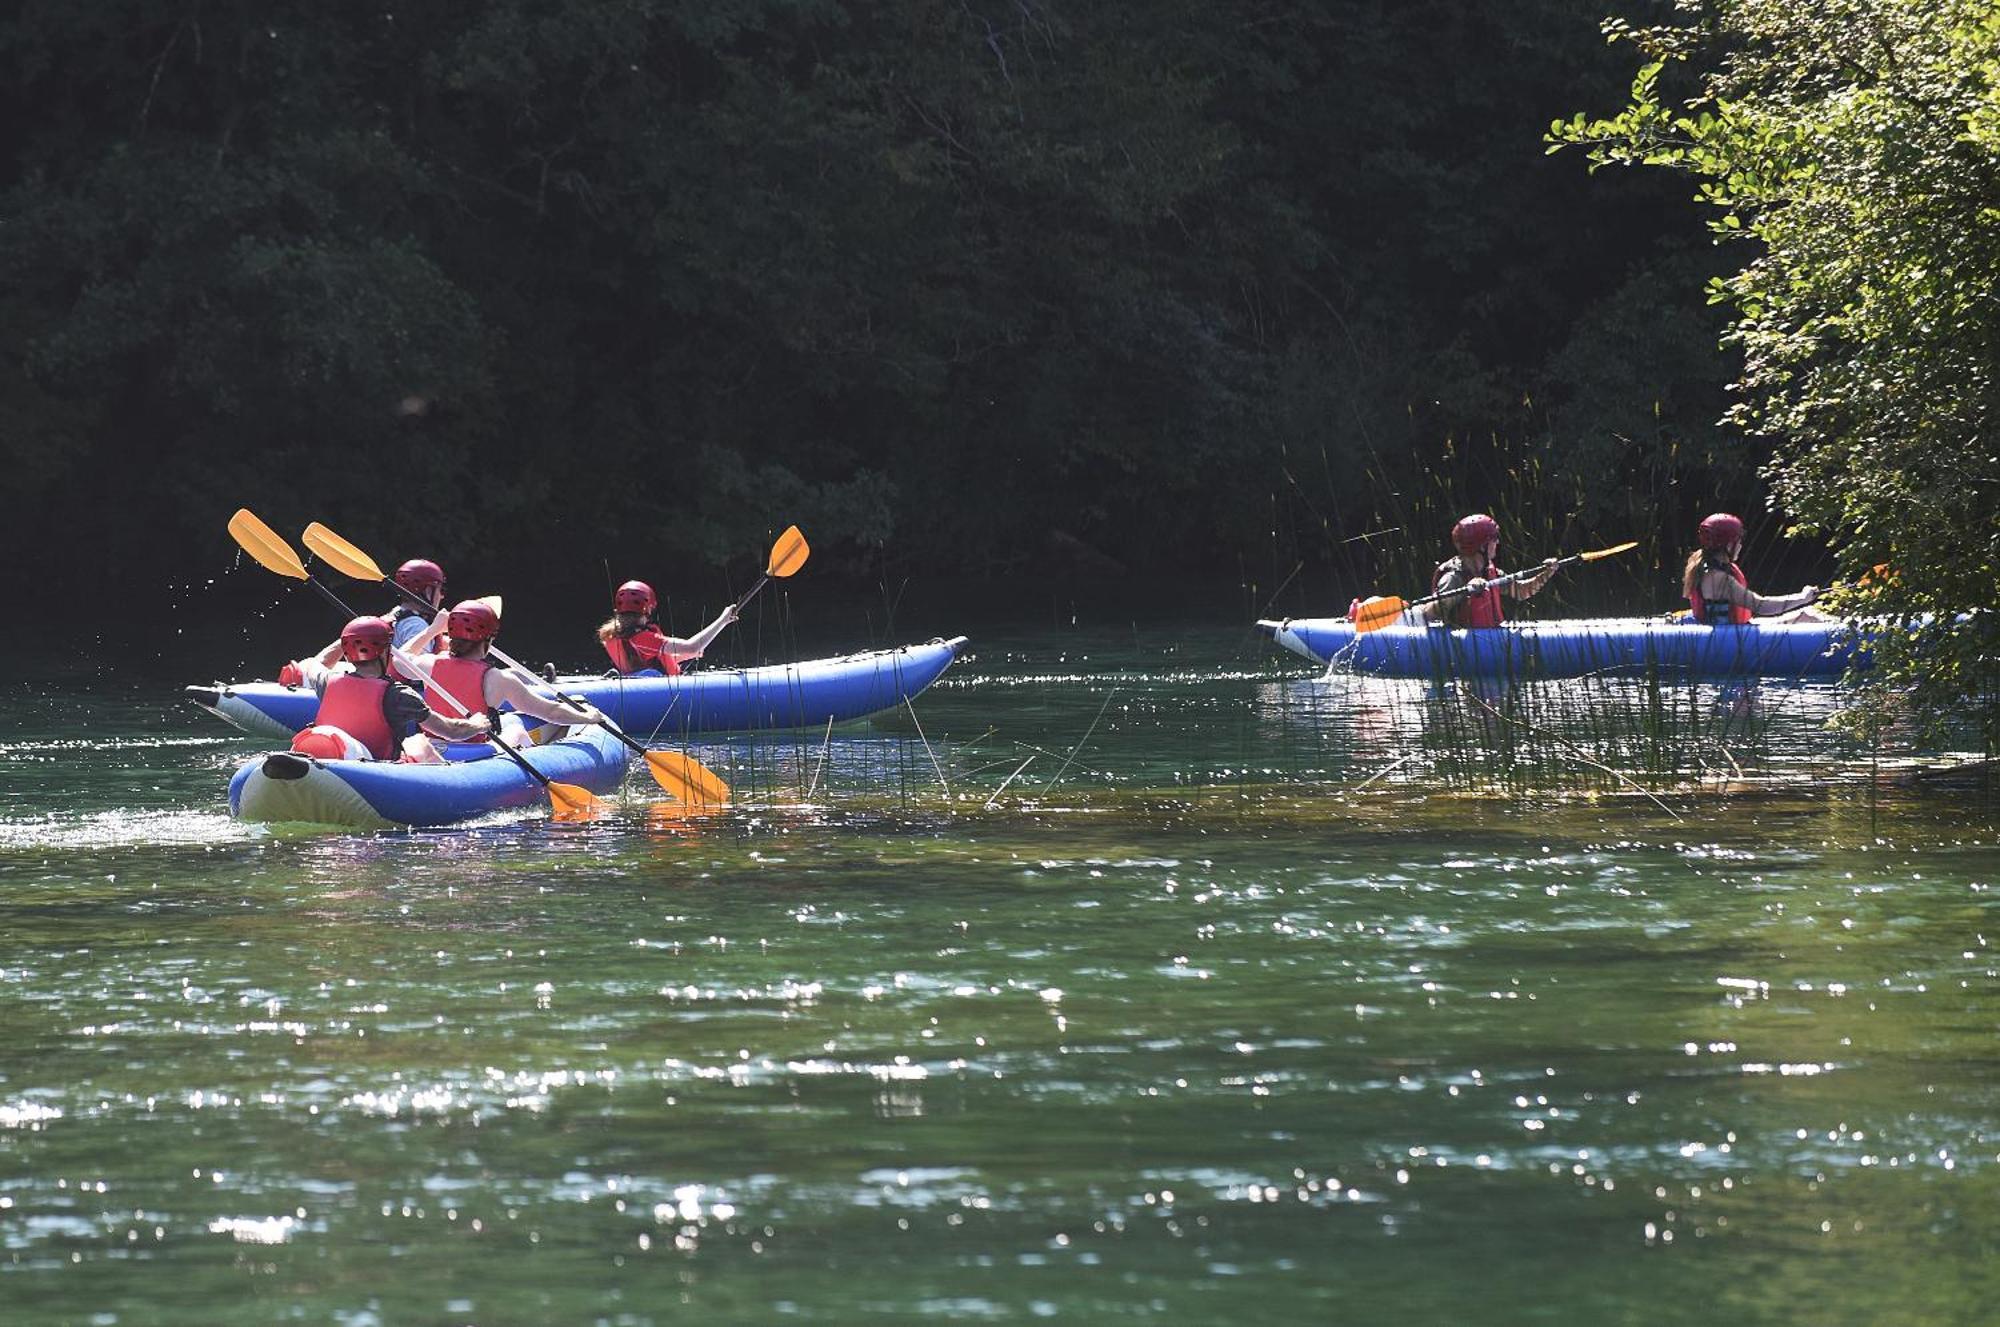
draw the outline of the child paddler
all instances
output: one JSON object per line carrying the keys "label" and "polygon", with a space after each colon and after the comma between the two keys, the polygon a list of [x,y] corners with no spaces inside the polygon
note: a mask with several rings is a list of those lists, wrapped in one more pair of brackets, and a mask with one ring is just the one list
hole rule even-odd
{"label": "child paddler", "polygon": [[1683,588],[1695,623],[1710,625],[1741,625],[1766,616],[1780,623],[1828,620],[1808,607],[1821,591],[1811,584],[1791,596],[1765,596],[1750,590],[1739,564],[1746,529],[1740,518],[1730,513],[1714,513],[1703,520],[1698,527],[1697,549],[1691,554],[1684,569]]}
{"label": "child paddler", "polygon": [[682,639],[665,635],[652,619],[657,607],[657,597],[650,584],[635,580],[620,585],[614,593],[613,616],[598,628],[598,637],[619,675],[674,676],[681,672],[681,662],[700,658],[719,633],[738,618],[738,611],[733,604],[694,637]]}
{"label": "child paddler", "polygon": [[1432,587],[1433,593],[1446,593],[1464,586],[1464,593],[1437,600],[1423,611],[1432,620],[1454,627],[1498,627],[1504,622],[1503,597],[1522,600],[1532,597],[1554,576],[1559,560],[1549,557],[1534,575],[1500,585],[1490,583],[1507,575],[1496,563],[1500,532],[1499,523],[1488,514],[1472,514],[1461,519],[1452,527],[1451,540],[1457,555],[1436,567]]}
{"label": "child paddler", "polygon": [[[486,715],[510,743],[525,741],[526,733],[519,715],[524,714],[562,725],[603,724],[607,716],[590,704],[572,705],[535,692],[511,671],[497,666],[487,656],[500,625],[499,615],[488,604],[475,599],[456,604],[443,623],[450,641],[448,654],[413,655],[408,662],[421,671],[427,684],[424,699],[434,709],[453,710],[452,699],[470,713]],[[427,763],[445,759],[433,743],[425,742],[419,750],[414,742],[405,751],[415,759]],[[499,713],[502,704],[511,705],[516,713]]]}
{"label": "child paddler", "polygon": [[[435,614],[442,606],[447,580],[439,564],[427,559],[411,559],[403,563],[394,574],[394,582],[428,604],[432,612],[426,613],[401,602],[386,615],[392,626],[395,648],[399,650],[429,649],[431,645],[416,647],[417,638],[425,636]],[[390,675],[409,682],[394,665],[393,656],[390,665]]]}
{"label": "child paddler", "polygon": [[315,723],[293,737],[292,750],[322,759],[351,760],[394,760],[406,742],[430,746],[426,731],[450,740],[477,741],[491,729],[487,717],[476,710],[470,718],[449,717],[433,711],[411,687],[388,676],[385,668],[392,647],[393,629],[385,618],[365,616],[348,621],[337,640],[315,657],[288,664],[285,670],[321,697]]}

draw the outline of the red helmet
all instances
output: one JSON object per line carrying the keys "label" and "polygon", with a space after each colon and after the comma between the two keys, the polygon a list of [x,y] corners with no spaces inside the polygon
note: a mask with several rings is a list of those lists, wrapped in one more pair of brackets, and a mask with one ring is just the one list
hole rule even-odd
{"label": "red helmet", "polygon": [[462,601],[451,610],[448,620],[448,633],[454,640],[485,641],[496,636],[500,626],[500,618],[490,606],[479,600]]}
{"label": "red helmet", "polygon": [[1730,513],[1715,513],[1702,520],[1698,528],[1698,543],[1701,548],[1716,551],[1725,551],[1741,544],[1744,538],[1745,528],[1740,518]]}
{"label": "red helmet", "polygon": [[1492,516],[1484,514],[1473,514],[1460,519],[1454,526],[1451,533],[1452,544],[1460,551],[1466,553],[1482,552],[1488,543],[1497,540],[1500,534],[1499,524]]}
{"label": "red helmet", "polygon": [[351,620],[341,629],[340,638],[343,656],[352,663],[383,658],[389,652],[392,636],[392,627],[386,619],[374,616],[361,616]]}
{"label": "red helmet", "polygon": [[394,574],[394,582],[419,595],[425,595],[434,590],[441,590],[446,583],[443,571],[436,563],[425,559],[413,559],[403,563]]}
{"label": "red helmet", "polygon": [[645,582],[634,580],[621,584],[614,593],[614,612],[652,613],[657,606],[657,597],[651,586]]}

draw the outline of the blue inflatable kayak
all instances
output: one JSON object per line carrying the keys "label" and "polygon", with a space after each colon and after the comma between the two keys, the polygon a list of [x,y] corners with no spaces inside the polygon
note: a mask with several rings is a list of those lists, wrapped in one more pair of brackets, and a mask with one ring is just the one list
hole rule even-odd
{"label": "blue inflatable kayak", "polygon": [[1305,618],[1257,623],[1281,645],[1314,661],[1366,673],[1407,677],[1568,678],[1602,674],[1661,673],[1684,678],[1777,677],[1839,677],[1855,657],[1856,635],[1842,622],[1703,626],[1676,619],[1589,619],[1515,623],[1496,628],[1458,629],[1400,624],[1356,636],[1352,622],[1344,618]]}
{"label": "blue inflatable kayak", "polygon": [[[482,752],[475,758],[425,765],[380,761],[325,761],[287,752],[256,756],[239,767],[229,785],[230,813],[240,820],[268,823],[309,823],[371,828],[447,825],[501,809],[530,806],[547,801],[542,787],[506,756],[487,748],[453,747],[453,752]],[[578,785],[598,794],[615,790],[625,773],[628,749],[601,729],[591,726],[557,741],[522,748],[525,759],[553,781]]]}
{"label": "blue inflatable kayak", "polygon": [[[897,707],[924,690],[953,663],[967,638],[958,638],[827,659],[741,669],[706,669],[672,678],[645,675],[616,678],[581,676],[559,678],[554,685],[569,695],[582,695],[641,740],[661,735],[810,728],[867,717]],[[311,690],[269,682],[187,687],[195,701],[238,727],[264,738],[287,739],[313,723],[319,701]]]}

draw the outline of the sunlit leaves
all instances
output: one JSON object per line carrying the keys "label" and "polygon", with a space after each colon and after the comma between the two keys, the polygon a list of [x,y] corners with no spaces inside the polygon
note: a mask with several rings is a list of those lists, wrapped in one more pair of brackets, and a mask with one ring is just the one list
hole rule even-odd
{"label": "sunlit leaves", "polygon": [[[1652,29],[1607,24],[1607,33],[1646,52],[1628,108],[1608,118],[1558,121],[1550,142],[1583,147],[1594,164],[1661,164],[1696,176],[1718,238],[1752,238],[1758,247],[1736,274],[1710,284],[1710,299],[1733,307],[1732,341],[1746,357],[1741,399],[1729,418],[1777,445],[1770,475],[1787,511],[1804,529],[1832,539],[1852,569],[1890,562],[1898,575],[1858,586],[1844,598],[1852,608],[1931,615],[1935,627],[1887,636],[1879,651],[1885,685],[1909,685],[1933,715],[1954,712],[1970,695],[1982,704],[1989,740],[1998,735],[1993,672],[2000,650],[1986,550],[2000,524],[2000,441],[1995,438],[1995,365],[2000,362],[2000,237],[1991,202],[2000,186],[2000,20],[1991,4],[1969,0],[1680,0],[1681,26]],[[1685,70],[1677,110],[1661,101],[1662,53]]]}

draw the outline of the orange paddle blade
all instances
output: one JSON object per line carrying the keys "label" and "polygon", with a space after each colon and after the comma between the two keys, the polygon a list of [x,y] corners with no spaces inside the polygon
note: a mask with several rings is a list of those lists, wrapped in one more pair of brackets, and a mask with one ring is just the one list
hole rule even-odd
{"label": "orange paddle blade", "polygon": [[731,793],[728,784],[699,762],[681,752],[651,751],[646,754],[646,763],[657,784],[672,797],[691,806],[719,805],[729,802]]}
{"label": "orange paddle blade", "polygon": [[296,552],[284,539],[246,508],[238,510],[228,522],[228,531],[241,548],[262,566],[279,575],[302,581],[308,580],[308,575]]}
{"label": "orange paddle blade", "polygon": [[1390,596],[1386,597],[1372,597],[1362,603],[1355,613],[1354,622],[1356,634],[1364,634],[1391,625],[1399,619],[1408,606],[1401,598]]}
{"label": "orange paddle blade", "polygon": [[1632,550],[1638,546],[1637,541],[1629,541],[1613,547],[1583,553],[1578,556],[1581,561],[1590,562]]}
{"label": "orange paddle blade", "polygon": [[554,818],[561,820],[576,820],[593,818],[604,810],[604,805],[594,794],[579,786],[551,781],[547,786]]}
{"label": "orange paddle blade", "polygon": [[386,579],[385,574],[369,555],[319,522],[314,522],[305,529],[302,538],[307,548],[317,556],[344,574],[358,580],[376,582]]}
{"label": "orange paddle blade", "polygon": [[766,574],[771,577],[786,578],[796,573],[805,563],[811,550],[798,526],[794,525],[787,528],[774,544],[770,555]]}

